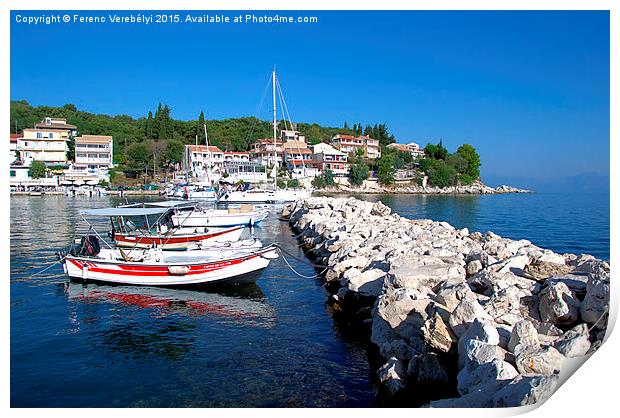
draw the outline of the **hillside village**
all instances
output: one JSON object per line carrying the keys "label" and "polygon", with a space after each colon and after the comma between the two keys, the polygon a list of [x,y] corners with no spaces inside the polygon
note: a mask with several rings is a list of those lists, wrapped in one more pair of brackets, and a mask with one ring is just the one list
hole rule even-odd
{"label": "hillside village", "polygon": [[[160,137],[151,141],[136,140],[128,147],[126,136],[122,142],[106,131],[101,134],[83,134],[81,126],[67,122],[67,118],[46,116],[39,121],[10,135],[11,155],[10,183],[12,192],[52,191],[63,192],[79,190],[92,191],[99,188],[136,187],[156,189],[164,182],[208,181],[216,185],[221,181],[231,184],[250,183],[256,187],[272,181],[275,173],[281,187],[309,187],[318,188],[343,186],[360,186],[366,182],[373,182],[385,185],[400,184],[433,185],[441,187],[470,183],[479,177],[479,157],[471,145],[462,152],[462,147],[452,155],[440,144],[429,144],[424,150],[418,143],[398,144],[384,125],[368,126],[363,132],[361,124],[339,129],[330,128],[334,134],[320,140],[310,139],[296,127],[284,123],[277,132],[277,138],[269,137],[255,139],[247,145],[245,150],[222,150],[222,135],[210,140],[209,125],[201,114],[195,131],[200,132],[200,122],[204,130],[204,135],[196,134],[193,145],[186,139],[163,139],[167,135],[173,137],[176,132],[165,134],[160,133],[173,130],[168,108],[159,106],[155,119],[150,112],[145,126],[146,136]],[[374,131],[380,139],[370,136]]]}

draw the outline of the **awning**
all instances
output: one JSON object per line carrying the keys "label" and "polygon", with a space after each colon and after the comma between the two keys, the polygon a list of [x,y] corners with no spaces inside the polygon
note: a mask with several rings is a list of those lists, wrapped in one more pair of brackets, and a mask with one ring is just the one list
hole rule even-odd
{"label": "awning", "polygon": [[158,215],[162,214],[168,211],[168,208],[103,208],[99,209],[93,209],[80,211],[80,215],[84,216],[101,217],[133,216],[137,216]]}
{"label": "awning", "polygon": [[92,186],[99,184],[99,181],[97,180],[90,180],[85,183],[88,185],[94,185]]}
{"label": "awning", "polygon": [[85,182],[81,180],[75,180],[73,184],[77,186],[80,186],[85,184]]}
{"label": "awning", "polygon": [[73,181],[71,180],[64,180],[59,183],[62,185],[72,185],[73,183]]}

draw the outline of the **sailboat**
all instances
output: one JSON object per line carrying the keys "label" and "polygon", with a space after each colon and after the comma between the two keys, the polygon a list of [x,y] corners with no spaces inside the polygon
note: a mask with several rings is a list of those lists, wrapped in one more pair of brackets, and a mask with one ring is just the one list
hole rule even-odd
{"label": "sailboat", "polygon": [[278,164],[277,153],[277,106],[276,93],[277,79],[275,67],[272,74],[273,117],[273,133],[274,165],[272,169],[273,186],[273,190],[253,189],[242,191],[228,191],[222,194],[219,200],[222,203],[276,203],[291,202],[300,199],[311,197],[311,190],[299,189],[278,189],[277,184],[277,168]]}
{"label": "sailboat", "polygon": [[[186,195],[187,199],[192,200],[196,199],[214,201],[217,199],[217,194],[213,186],[213,175],[211,171],[212,155],[209,149],[207,130],[206,123],[204,125],[205,141],[209,158],[209,164],[206,171],[206,181],[197,182],[190,184],[191,187],[187,189]],[[196,140],[197,142],[197,135]]]}

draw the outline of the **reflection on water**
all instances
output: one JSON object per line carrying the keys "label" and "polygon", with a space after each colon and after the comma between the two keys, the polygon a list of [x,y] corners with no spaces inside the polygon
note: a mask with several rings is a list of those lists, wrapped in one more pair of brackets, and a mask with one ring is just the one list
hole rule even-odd
{"label": "reflection on water", "polygon": [[[70,283],[55,260],[54,251],[66,246],[75,231],[78,212],[83,209],[104,207],[120,203],[117,197],[100,198],[47,196],[42,198],[16,197],[11,200],[11,405],[15,407],[213,407],[274,407],[291,406],[354,407],[374,405],[375,399],[364,345],[354,337],[338,332],[326,307],[327,295],[319,280],[300,278],[292,274],[281,259],[274,260],[259,278],[256,285],[201,289],[174,289]],[[297,256],[289,262],[301,273],[308,276],[316,273],[300,250],[287,224],[277,220],[277,207],[270,217],[251,232],[264,243],[278,241]],[[32,274],[49,266],[49,270],[37,277]]]}
{"label": "reflection on water", "polygon": [[65,283],[64,288],[68,300],[83,303],[100,303],[121,304],[125,306],[150,310],[151,314],[157,317],[180,314],[191,316],[214,316],[234,321],[240,325],[269,327],[275,322],[275,310],[267,304],[260,288],[255,284],[231,287],[227,289],[223,288],[216,293],[212,289],[207,290],[196,290],[150,287],[102,285],[98,284],[83,284],[70,281]]}

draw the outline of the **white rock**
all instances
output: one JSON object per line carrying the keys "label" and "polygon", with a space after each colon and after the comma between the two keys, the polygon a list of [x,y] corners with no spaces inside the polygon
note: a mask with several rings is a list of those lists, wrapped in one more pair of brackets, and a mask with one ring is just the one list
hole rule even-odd
{"label": "white rock", "polygon": [[467,329],[476,318],[492,320],[491,317],[477,301],[469,298],[464,298],[459,303],[450,316],[449,320],[449,324],[454,334],[458,337],[464,334]]}
{"label": "white rock", "polygon": [[364,271],[364,272],[349,278],[347,285],[348,289],[353,292],[356,292],[363,296],[376,297],[381,294],[384,281],[386,274],[383,270],[377,269],[372,269]]}
{"label": "white rock", "polygon": [[554,347],[566,357],[571,358],[580,357],[586,355],[591,346],[591,344],[588,338],[588,330],[586,324],[581,324],[566,332],[559,340],[555,342]]}
{"label": "white rock", "polygon": [[525,320],[515,323],[512,331],[508,345],[508,351],[514,352],[516,346],[520,344],[523,347],[529,347],[538,348],[540,344],[539,345],[538,335],[537,331],[532,322]]}
{"label": "white rock", "polygon": [[458,384],[457,388],[460,394],[464,395],[481,385],[487,385],[498,381],[513,379],[518,376],[518,372],[510,363],[496,359],[493,359],[491,362],[485,363],[473,369],[467,368],[462,369],[458,374],[457,379]]}
{"label": "white rock", "polygon": [[559,382],[559,376],[558,375],[547,376],[527,377],[519,376],[499,390],[493,397],[492,405],[495,407],[514,407],[534,404],[545,401],[553,394]]}
{"label": "white rock", "polygon": [[557,325],[569,325],[574,323],[578,318],[580,304],[573,293],[564,282],[551,283],[541,290],[539,297],[539,308],[542,322],[550,322]]}
{"label": "white rock", "polygon": [[476,340],[467,340],[463,345],[459,344],[458,363],[459,370],[465,367],[474,368],[482,364],[490,362],[495,359],[504,361],[506,357],[506,351],[496,345],[486,343]]}
{"label": "white rock", "polygon": [[405,370],[402,361],[392,356],[377,372],[377,376],[381,385],[390,395],[394,395],[400,390],[405,388],[405,384],[404,380],[405,374]]}
{"label": "white rock", "polygon": [[551,375],[555,373],[559,373],[564,356],[558,350],[551,346],[541,348],[531,347],[525,347],[521,350],[521,346],[517,346],[515,350],[515,362],[518,370],[523,376],[546,375]]}

